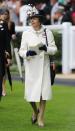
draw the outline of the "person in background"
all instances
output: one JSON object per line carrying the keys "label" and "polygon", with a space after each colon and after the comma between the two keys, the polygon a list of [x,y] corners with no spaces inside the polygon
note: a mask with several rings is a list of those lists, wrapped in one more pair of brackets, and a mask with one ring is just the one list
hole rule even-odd
{"label": "person in background", "polygon": [[75,11],[71,13],[72,25],[75,25]]}
{"label": "person in background", "polygon": [[75,12],[75,0],[70,0],[69,6],[70,4],[69,8],[65,13],[63,17],[62,22],[71,22],[72,24],[73,26],[74,24],[74,18],[73,20],[74,16],[73,18],[74,15],[73,15]]}
{"label": "person in background", "polygon": [[62,20],[64,15],[64,7],[63,6],[59,6],[55,13],[53,18],[54,20],[54,24],[57,25],[62,24]]}
{"label": "person in background", "polygon": [[4,21],[7,23],[10,36],[10,42],[12,38],[12,40],[16,39],[15,27],[15,23],[11,20],[10,15],[9,9],[8,8],[4,8]]}
{"label": "person in background", "polygon": [[[33,13],[32,14],[30,17],[31,27],[28,31],[23,32],[22,37],[21,44],[19,52],[20,56],[25,60],[25,96],[26,100],[30,103],[33,110],[32,119],[32,124],[33,124],[37,121],[39,127],[44,127],[44,114],[46,103],[47,100],[51,100],[52,98],[51,77],[50,79],[50,64],[49,55],[54,55],[56,53],[57,49],[52,32],[47,28],[46,31],[48,39],[48,45],[47,47],[45,32],[45,28],[42,24],[42,18],[39,14]],[[37,102],[39,102],[39,106],[37,108]]]}
{"label": "person in background", "polygon": [[[3,20],[7,23],[8,27],[9,37],[10,41],[10,45],[12,48],[12,46],[11,43],[12,45],[11,39],[13,42],[16,38],[15,27],[15,23],[14,22],[10,20],[10,13],[8,9],[6,8],[2,8],[4,9]],[[6,74],[3,79],[3,86],[2,95],[5,96],[6,94]],[[12,60],[11,59],[11,61],[12,61]]]}
{"label": "person in background", "polygon": [[50,2],[52,7],[51,10],[51,23],[53,26],[54,22],[54,17],[55,13],[59,6],[58,0],[51,0]]}
{"label": "person in background", "polygon": [[65,5],[71,0],[58,0],[59,4],[64,5]]}
{"label": "person in background", "polygon": [[21,5],[19,13],[19,17],[20,25],[26,26],[27,24],[28,12],[31,12],[32,10],[32,9],[31,5],[28,5],[27,1],[23,0],[21,0]]}
{"label": "person in background", "polygon": [[51,23],[50,18],[51,20],[50,15],[51,10],[50,1],[47,3],[44,2],[46,1],[42,2],[44,1],[39,1],[39,2],[35,4],[35,6],[39,12],[39,14],[44,16],[43,23],[45,25],[50,25]]}
{"label": "person in background", "polygon": [[16,24],[14,25],[19,25],[19,11],[18,11],[20,7],[20,3],[19,5],[20,1],[21,0],[8,0],[7,3],[7,5],[9,9],[9,11],[11,15],[10,16],[11,20]]}
{"label": "person in background", "polygon": [[3,78],[5,74],[5,70],[6,66],[8,66],[10,63],[10,59],[7,58],[10,57],[11,59],[11,54],[10,41],[9,35],[8,28],[7,24],[3,21],[3,16],[4,12],[2,8],[0,8],[0,99],[1,101],[2,93],[2,86]]}
{"label": "person in background", "polygon": [[7,2],[4,0],[0,0],[0,7],[4,7],[7,6]]}

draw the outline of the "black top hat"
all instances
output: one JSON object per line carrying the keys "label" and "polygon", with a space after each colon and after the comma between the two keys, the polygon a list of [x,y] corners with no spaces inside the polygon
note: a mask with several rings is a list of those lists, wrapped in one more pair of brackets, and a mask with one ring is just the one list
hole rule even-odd
{"label": "black top hat", "polygon": [[30,14],[30,19],[35,18],[35,17],[38,18],[42,18],[42,15],[38,14],[34,14],[34,12],[31,16]]}

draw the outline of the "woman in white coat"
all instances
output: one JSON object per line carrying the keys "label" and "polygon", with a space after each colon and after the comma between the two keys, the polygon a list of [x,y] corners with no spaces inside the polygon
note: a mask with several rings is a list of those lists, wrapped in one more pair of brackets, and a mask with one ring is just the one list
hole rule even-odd
{"label": "woman in white coat", "polygon": [[[46,101],[51,99],[52,97],[51,81],[50,74],[50,64],[49,55],[54,55],[56,53],[57,49],[52,32],[48,29],[46,29],[48,41],[48,47],[46,44],[46,38],[44,30],[45,28],[41,23],[41,16],[39,14],[35,14],[30,17],[31,27],[28,31],[23,32],[21,43],[21,46],[19,52],[20,56],[25,59],[25,97],[28,102],[30,102],[34,112],[33,111],[32,119],[32,123],[35,123],[37,121],[39,126],[43,127],[44,125],[44,113],[46,102]],[[37,107],[36,102],[38,102],[40,103],[38,109]]]}

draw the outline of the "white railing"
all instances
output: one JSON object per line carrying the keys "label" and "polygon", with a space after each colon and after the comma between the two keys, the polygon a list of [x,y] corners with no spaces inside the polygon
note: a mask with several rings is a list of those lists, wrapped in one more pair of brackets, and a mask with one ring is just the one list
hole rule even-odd
{"label": "white railing", "polygon": [[[70,73],[72,68],[74,69],[75,67],[75,50],[74,46],[75,48],[74,41],[75,37],[75,33],[74,30],[75,32],[75,27],[72,26],[71,23],[66,22],[61,25],[50,25],[47,27],[51,29],[49,30],[52,30],[61,31],[62,35],[62,73],[66,74]],[[27,30],[31,27],[27,26],[25,27],[20,26],[16,26],[15,30],[17,31],[15,32],[24,32],[22,31]]]}
{"label": "white railing", "polygon": [[70,29],[70,67],[71,69],[75,69],[75,26],[71,26]]}

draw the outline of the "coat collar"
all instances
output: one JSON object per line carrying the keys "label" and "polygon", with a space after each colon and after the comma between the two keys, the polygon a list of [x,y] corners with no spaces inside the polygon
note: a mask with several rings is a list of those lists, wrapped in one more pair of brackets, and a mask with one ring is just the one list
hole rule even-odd
{"label": "coat collar", "polygon": [[45,28],[43,24],[40,29],[37,31],[32,27],[31,26],[31,30],[33,33],[40,34],[44,31]]}

